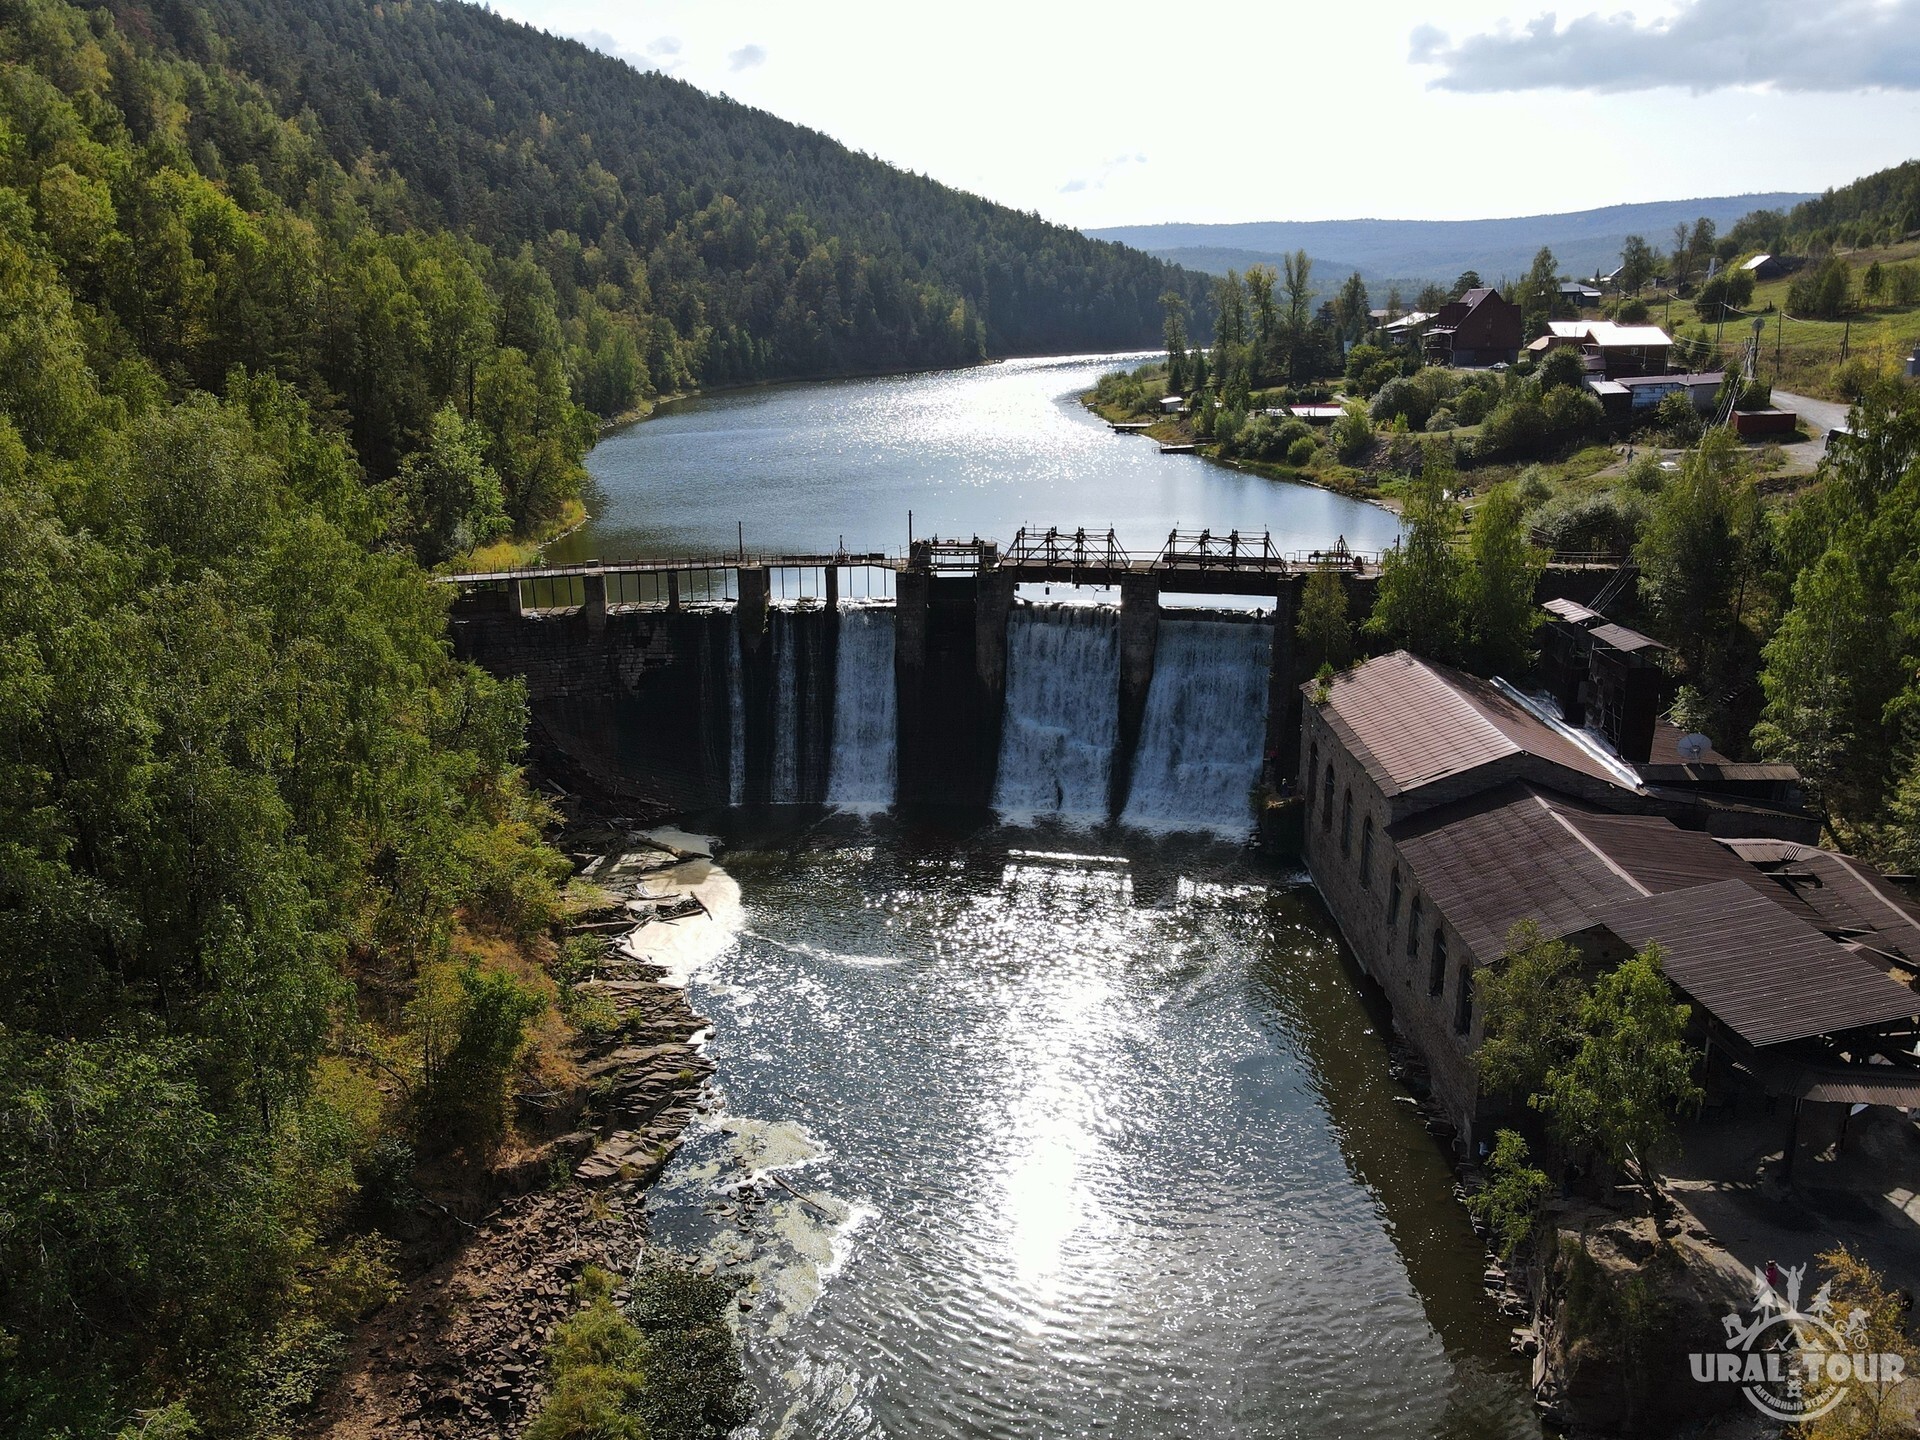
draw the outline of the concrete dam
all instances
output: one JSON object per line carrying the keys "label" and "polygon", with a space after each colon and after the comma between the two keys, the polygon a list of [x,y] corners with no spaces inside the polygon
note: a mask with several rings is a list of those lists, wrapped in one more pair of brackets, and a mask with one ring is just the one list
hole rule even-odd
{"label": "concrete dam", "polygon": [[[452,641],[459,656],[527,684],[535,759],[559,783],[649,813],[691,812],[733,805],[806,804],[873,810],[895,805],[993,811],[1012,822],[1045,819],[1234,831],[1251,824],[1254,786],[1291,778],[1307,660],[1295,655],[1294,618],[1306,574],[1328,568],[1340,575],[1355,625],[1371,612],[1379,559],[1339,550],[1281,556],[1268,537],[1173,532],[1158,553],[1127,552],[1110,532],[1020,531],[1004,553],[994,541],[916,541],[904,559],[875,555],[727,557],[582,565],[448,577]],[[1589,599],[1612,571],[1548,571],[1540,594]],[[1098,586],[1107,604],[1063,604],[1043,598],[1050,586]],[[1253,600],[1259,609],[1201,609],[1209,595]]]}
{"label": "concrete dam", "polygon": [[[1129,555],[1108,535],[1021,532],[1004,555],[992,542],[916,542],[905,560],[848,555],[637,563],[459,576],[450,621],[456,652],[495,673],[525,679],[537,758],[561,783],[646,809],[690,811],[736,804],[823,804],[862,810],[900,805],[992,810],[1010,820],[1120,821],[1148,828],[1246,829],[1255,786],[1289,755],[1298,699],[1292,627],[1297,588],[1307,566],[1336,563],[1346,575],[1356,613],[1371,604],[1371,565],[1354,556],[1278,556],[1264,537],[1174,535],[1156,556]],[[1048,584],[1103,586],[1117,604],[1056,604],[1033,593]],[[1259,610],[1162,608],[1165,595],[1253,597]]]}

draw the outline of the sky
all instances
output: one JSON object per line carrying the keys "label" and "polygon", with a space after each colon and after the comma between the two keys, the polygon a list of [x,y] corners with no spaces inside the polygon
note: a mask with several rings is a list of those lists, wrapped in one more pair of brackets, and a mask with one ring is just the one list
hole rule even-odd
{"label": "sky", "polygon": [[1203,5],[977,0],[963,7],[830,0],[492,0],[492,9],[808,126],[897,165],[1078,228],[1140,223],[1385,218],[1467,219],[1583,209],[1615,203],[1831,187],[1920,154],[1920,0],[1561,0],[1548,12],[1539,1],[1213,0]]}

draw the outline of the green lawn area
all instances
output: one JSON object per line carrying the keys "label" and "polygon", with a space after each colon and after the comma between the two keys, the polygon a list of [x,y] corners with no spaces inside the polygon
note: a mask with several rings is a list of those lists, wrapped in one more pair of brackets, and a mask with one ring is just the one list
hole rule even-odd
{"label": "green lawn area", "polygon": [[[1882,375],[1904,374],[1904,362],[1920,339],[1920,306],[1873,305],[1843,319],[1832,321],[1781,318],[1793,276],[1757,284],[1748,312],[1774,310],[1766,314],[1760,376],[1791,392],[1837,401],[1852,399],[1837,382],[1843,343],[1849,356],[1860,358]],[[1723,327],[1700,315],[1691,301],[1674,300],[1670,306],[1650,301],[1651,320],[1663,324],[1674,337],[1696,337],[1704,324],[1710,337],[1718,333],[1725,363],[1736,363],[1751,332],[1751,319],[1731,316]],[[1843,256],[1852,267],[1856,292],[1867,267],[1876,260],[1883,265],[1920,262],[1920,241],[1848,253]]]}

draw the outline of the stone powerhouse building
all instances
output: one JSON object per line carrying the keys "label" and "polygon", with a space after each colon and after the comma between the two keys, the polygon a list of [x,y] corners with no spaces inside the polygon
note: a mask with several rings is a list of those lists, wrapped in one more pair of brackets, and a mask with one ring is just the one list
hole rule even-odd
{"label": "stone powerhouse building", "polygon": [[[1920,923],[1896,887],[1850,860],[1811,848],[1807,818],[1793,806],[1738,793],[1754,769],[1777,796],[1777,767],[1625,763],[1594,733],[1566,726],[1547,703],[1397,651],[1335,676],[1324,694],[1308,685],[1299,737],[1309,872],[1363,969],[1386,992],[1397,1028],[1429,1066],[1434,1093],[1470,1155],[1489,1140],[1497,1113],[1480,1093],[1471,1057],[1483,1031],[1472,982],[1477,969],[1499,963],[1514,925],[1533,920],[1548,937],[1570,939],[1596,968],[1659,941],[1669,978],[1694,1008],[1695,1039],[1718,1064],[1824,1122],[1854,1103],[1920,1104],[1911,1044],[1920,998],[1909,986],[1920,961]],[[1733,823],[1745,833],[1725,838],[1706,832]]]}

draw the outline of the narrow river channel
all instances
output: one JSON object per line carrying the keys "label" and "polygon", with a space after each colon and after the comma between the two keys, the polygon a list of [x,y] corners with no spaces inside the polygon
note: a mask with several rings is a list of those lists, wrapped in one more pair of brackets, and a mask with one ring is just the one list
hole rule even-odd
{"label": "narrow river channel", "polygon": [[655,1237],[749,1283],[742,1323],[762,1415],[749,1433],[769,1437],[1518,1437],[1538,1434],[1504,1328],[1481,1291],[1482,1253],[1457,1203],[1443,1155],[1391,1078],[1380,1016],[1369,1009],[1312,890],[1234,845],[1105,831],[992,829],[959,835],[840,817],[779,839],[742,832],[707,894],[732,937],[690,975],[695,1006],[712,1019],[718,1097],[651,1199]]}

